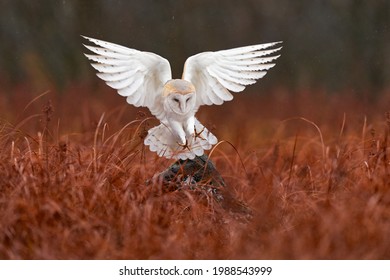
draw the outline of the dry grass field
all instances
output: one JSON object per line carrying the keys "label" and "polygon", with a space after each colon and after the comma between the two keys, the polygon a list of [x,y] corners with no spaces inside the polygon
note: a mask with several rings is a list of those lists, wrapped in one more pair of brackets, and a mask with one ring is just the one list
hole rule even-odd
{"label": "dry grass field", "polygon": [[0,259],[390,259],[390,115],[389,98],[366,100],[351,93],[291,92],[281,89],[259,94],[249,91],[223,106],[203,108],[198,114],[199,119],[222,141],[212,151],[210,157],[228,185],[221,192],[224,199],[218,201],[205,186],[182,186],[177,190],[168,190],[157,183],[150,183],[150,178],[170,165],[172,161],[159,158],[143,147],[142,140],[148,128],[157,123],[146,110],[133,108],[111,90],[96,88],[93,94],[89,88],[75,87],[60,94],[47,93],[41,96],[28,94],[28,90],[21,88],[9,93],[0,93]]}

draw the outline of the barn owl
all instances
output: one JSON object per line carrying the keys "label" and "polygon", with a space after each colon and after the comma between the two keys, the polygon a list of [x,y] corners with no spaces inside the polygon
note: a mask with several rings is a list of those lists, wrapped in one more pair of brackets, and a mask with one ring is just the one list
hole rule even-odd
{"label": "barn owl", "polygon": [[156,54],[137,50],[104,41],[83,36],[87,40],[95,45],[83,45],[94,54],[85,54],[88,59],[92,61],[92,66],[98,71],[97,76],[106,82],[106,84],[114,89],[132,105],[148,107],[152,114],[160,121],[160,125],[154,127],[149,130],[143,143],[160,156],[175,159],[192,159],[203,154],[217,143],[217,138],[196,119],[195,114],[201,105],[220,105],[224,102],[232,100],[234,96],[229,92],[242,92],[246,86],[253,84],[259,79],[265,76],[266,72],[275,65],[273,62],[281,55],[273,55],[281,49],[280,42],[267,43],[212,52],[204,52],[189,57],[186,61],[181,79],[172,79],[170,64],[166,59]]}

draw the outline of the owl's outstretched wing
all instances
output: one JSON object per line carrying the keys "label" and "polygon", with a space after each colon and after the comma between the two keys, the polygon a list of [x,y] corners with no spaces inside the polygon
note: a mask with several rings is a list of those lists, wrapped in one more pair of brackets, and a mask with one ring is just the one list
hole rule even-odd
{"label": "owl's outstretched wing", "polygon": [[160,120],[164,118],[164,112],[162,102],[162,92],[164,84],[172,78],[171,70],[169,62],[164,58],[153,53],[140,51],[104,41],[82,36],[97,46],[83,45],[95,54],[85,54],[87,58],[93,61],[92,66],[98,71],[97,76],[106,82],[107,85],[117,90],[120,95],[126,97],[127,102],[138,107],[143,106],[148,107],[152,114],[156,116]]}
{"label": "owl's outstretched wing", "polygon": [[272,55],[283,47],[274,47],[282,42],[275,42],[273,43],[261,44],[213,52],[204,52],[190,57],[186,60],[182,78],[190,82],[195,86],[197,97],[197,108],[202,105],[210,105],[215,104],[220,105],[225,101],[229,101],[233,99],[233,95],[228,91],[236,92],[240,92],[244,90],[247,85],[253,84],[259,79],[265,76],[268,70],[274,66],[273,61],[277,59],[280,55]]}

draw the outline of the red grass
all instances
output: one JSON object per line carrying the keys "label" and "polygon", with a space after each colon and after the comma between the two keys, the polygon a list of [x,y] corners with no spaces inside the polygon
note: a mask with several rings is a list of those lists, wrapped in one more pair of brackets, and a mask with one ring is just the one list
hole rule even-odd
{"label": "red grass", "polygon": [[[255,98],[252,92],[220,107],[206,107],[199,114],[200,120],[209,127],[215,127],[214,133],[221,139],[235,144],[240,156],[229,144],[221,143],[210,156],[227,183],[227,192],[224,202],[219,202],[203,189],[163,192],[159,186],[145,183],[155,174],[167,168],[171,162],[146,151],[141,143],[146,130],[157,122],[139,114],[131,106],[119,105],[125,101],[108,91],[95,96],[82,89],[74,89],[59,97],[46,95],[34,101],[22,112],[28,102],[10,98],[1,101],[2,117],[8,119],[0,122],[0,259],[389,259],[390,253],[390,161],[388,132],[390,128],[390,119],[382,102],[366,107],[358,98],[317,95],[313,97],[304,92],[290,96],[281,90]],[[53,98],[54,114],[50,104],[45,101]],[[251,218],[245,209],[252,209]]]}

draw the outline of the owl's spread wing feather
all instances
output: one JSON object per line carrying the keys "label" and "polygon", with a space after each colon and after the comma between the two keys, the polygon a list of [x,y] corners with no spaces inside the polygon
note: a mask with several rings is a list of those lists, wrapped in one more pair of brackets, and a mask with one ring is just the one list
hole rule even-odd
{"label": "owl's spread wing feather", "polygon": [[213,104],[220,105],[225,101],[229,101],[233,99],[233,95],[228,91],[236,92],[240,92],[244,90],[247,85],[253,84],[259,79],[265,76],[268,70],[274,66],[273,61],[277,59],[280,55],[271,55],[281,49],[282,47],[270,48],[282,42],[275,42],[273,43],[261,44],[213,52],[205,52],[192,56],[187,59],[185,64],[182,78],[192,83],[196,87],[197,101],[197,108],[202,105],[211,105]]}
{"label": "owl's spread wing feather", "polygon": [[107,85],[117,90],[120,95],[126,97],[127,102],[138,107],[141,106],[148,107],[152,114],[161,120],[165,117],[162,101],[162,92],[164,84],[172,78],[170,64],[166,59],[153,53],[140,51],[128,48],[115,44],[83,36],[83,37],[96,45],[96,46],[83,45],[95,54],[85,54],[87,58],[94,62],[90,64],[98,71],[97,76],[106,82]]}

